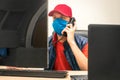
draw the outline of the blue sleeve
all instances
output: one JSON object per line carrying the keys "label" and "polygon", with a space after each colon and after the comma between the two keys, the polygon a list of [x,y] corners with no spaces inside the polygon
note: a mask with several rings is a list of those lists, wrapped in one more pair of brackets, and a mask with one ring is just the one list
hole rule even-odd
{"label": "blue sleeve", "polygon": [[75,40],[79,48],[82,49],[87,42],[88,44],[88,38],[84,37],[79,34],[75,34]]}
{"label": "blue sleeve", "polygon": [[0,57],[6,57],[7,55],[7,49],[5,48],[0,48]]}

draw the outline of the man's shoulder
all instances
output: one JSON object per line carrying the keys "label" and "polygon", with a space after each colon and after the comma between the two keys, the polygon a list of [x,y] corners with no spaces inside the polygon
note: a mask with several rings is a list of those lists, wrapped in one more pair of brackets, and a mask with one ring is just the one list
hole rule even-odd
{"label": "man's shoulder", "polygon": [[84,48],[83,47],[87,42],[88,44],[88,38],[80,35],[81,34],[75,34],[75,40],[77,44],[80,48]]}
{"label": "man's shoulder", "polygon": [[75,33],[75,39],[86,40],[88,40],[88,38],[79,34],[80,33]]}

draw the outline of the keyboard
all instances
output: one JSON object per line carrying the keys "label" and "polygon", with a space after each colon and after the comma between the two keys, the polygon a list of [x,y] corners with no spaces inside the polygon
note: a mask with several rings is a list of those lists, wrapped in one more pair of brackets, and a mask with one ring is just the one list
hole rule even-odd
{"label": "keyboard", "polygon": [[71,76],[71,80],[88,80],[88,75],[71,75],[70,78]]}
{"label": "keyboard", "polygon": [[27,77],[37,77],[50,78],[65,78],[67,76],[67,72],[65,71],[57,71],[43,70],[10,70],[2,69],[4,70],[0,70],[0,76],[14,76]]}

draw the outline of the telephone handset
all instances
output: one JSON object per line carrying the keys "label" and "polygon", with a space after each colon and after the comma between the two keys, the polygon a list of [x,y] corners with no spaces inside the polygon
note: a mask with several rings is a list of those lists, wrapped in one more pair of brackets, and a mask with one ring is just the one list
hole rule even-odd
{"label": "telephone handset", "polygon": [[[72,24],[74,27],[75,18],[73,16],[68,23],[68,24]],[[63,36],[67,37],[67,33],[65,32],[64,31]]]}

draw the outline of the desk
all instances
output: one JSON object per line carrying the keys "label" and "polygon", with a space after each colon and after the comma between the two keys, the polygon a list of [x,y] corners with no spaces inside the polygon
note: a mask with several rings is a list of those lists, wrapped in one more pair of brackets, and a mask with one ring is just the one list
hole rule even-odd
{"label": "desk", "polygon": [[88,74],[88,72],[86,71],[68,71],[68,76],[65,78],[40,78],[36,77],[38,78],[34,77],[22,77],[8,76],[0,76],[0,80],[71,80],[70,77],[70,75],[81,75]]}

